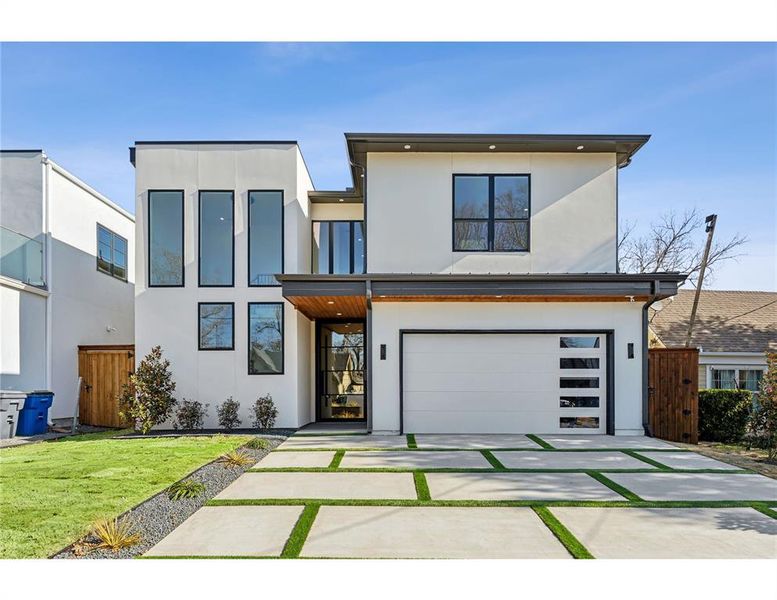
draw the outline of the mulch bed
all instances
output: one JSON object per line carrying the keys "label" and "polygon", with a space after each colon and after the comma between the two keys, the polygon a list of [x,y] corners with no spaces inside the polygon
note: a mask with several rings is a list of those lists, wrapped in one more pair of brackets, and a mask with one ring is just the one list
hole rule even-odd
{"label": "mulch bed", "polygon": [[766,451],[755,449],[748,450],[744,447],[740,447],[702,441],[697,445],[675,442],[671,442],[675,445],[692,450],[700,454],[741,468],[748,469],[777,480],[777,464],[766,461]]}

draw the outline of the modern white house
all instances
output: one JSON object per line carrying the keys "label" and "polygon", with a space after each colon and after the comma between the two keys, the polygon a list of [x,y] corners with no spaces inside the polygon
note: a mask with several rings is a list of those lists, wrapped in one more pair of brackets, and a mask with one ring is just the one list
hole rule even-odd
{"label": "modern white house", "polygon": [[211,405],[206,427],[216,426],[214,407],[230,395],[240,402],[244,427],[250,423],[248,412],[256,397],[271,393],[279,412],[277,427],[297,427],[316,422],[360,423],[368,432],[441,433],[580,433],[643,434],[647,417],[647,310],[651,302],[674,295],[685,278],[681,273],[623,274],[617,271],[618,170],[627,166],[649,136],[580,135],[345,134],[353,187],[336,191],[315,190],[296,141],[137,141],[129,153],[136,170],[136,344],[138,361],[153,345],[161,345],[172,366],[179,396]]}
{"label": "modern white house", "polygon": [[73,418],[77,399],[79,345],[132,344],[134,336],[134,217],[52,160],[41,150],[2,150],[0,154],[0,389],[54,391],[55,397],[49,416],[55,418]]}

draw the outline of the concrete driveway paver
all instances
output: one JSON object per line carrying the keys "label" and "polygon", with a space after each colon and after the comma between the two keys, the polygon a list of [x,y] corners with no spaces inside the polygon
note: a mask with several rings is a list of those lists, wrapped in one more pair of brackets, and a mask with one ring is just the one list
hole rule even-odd
{"label": "concrete driveway paver", "polygon": [[401,451],[382,451],[346,452],[340,465],[341,468],[410,468],[414,469],[435,468],[481,468],[488,469],[493,468],[481,453],[476,451],[424,451],[410,450],[405,452]]}
{"label": "concrete driveway paver", "polygon": [[528,469],[651,469],[656,467],[620,452],[572,452],[524,451],[496,451],[492,453],[506,468]]}
{"label": "concrete driveway paver", "polygon": [[426,476],[432,500],[625,500],[622,496],[584,473],[500,473],[428,473]]}
{"label": "concrete driveway paver", "polygon": [[244,506],[214,507],[206,506],[201,508],[177,528],[148,551],[145,556],[279,556],[303,509],[301,506]]}
{"label": "concrete driveway paver", "polygon": [[582,434],[550,435],[545,434],[538,436],[556,449],[603,449],[616,448],[635,449],[639,448],[652,449],[677,449],[677,447],[658,439],[644,436],[615,436]]}
{"label": "concrete driveway paver", "polygon": [[657,452],[643,451],[638,453],[648,458],[652,459],[673,469],[712,469],[739,470],[742,468],[693,452]]}
{"label": "concrete driveway paver", "polygon": [[750,508],[690,508],[672,509],[552,507],[551,511],[596,558],[623,558],[660,559],[689,558],[693,559],[712,558],[777,558],[777,521]]}
{"label": "concrete driveway paver", "polygon": [[407,448],[407,438],[403,435],[324,435],[320,436],[292,436],[286,439],[278,448],[284,450],[290,449],[301,450],[309,449],[366,448]]}
{"label": "concrete driveway paver", "polygon": [[499,448],[537,448],[541,446],[524,435],[518,434],[415,434],[417,448],[469,449],[473,450]]}
{"label": "concrete driveway paver", "polygon": [[301,556],[311,557],[410,558],[571,558],[566,550],[530,508],[499,507],[495,508],[421,507],[350,507],[322,506],[302,550]]}
{"label": "concrete driveway paver", "polygon": [[216,500],[229,499],[409,499],[415,500],[417,496],[412,473],[349,473],[327,472],[246,472],[216,496]]}
{"label": "concrete driveway paver", "polygon": [[688,473],[655,472],[657,473],[611,473],[606,476],[646,500],[664,500],[669,501],[678,500],[701,501],[709,500],[754,501],[769,501],[777,498],[777,481],[758,474]]}
{"label": "concrete driveway paver", "polygon": [[258,469],[275,468],[327,468],[335,455],[335,451],[306,452],[304,451],[296,452],[290,451],[288,452],[272,452],[263,458],[254,468]]}

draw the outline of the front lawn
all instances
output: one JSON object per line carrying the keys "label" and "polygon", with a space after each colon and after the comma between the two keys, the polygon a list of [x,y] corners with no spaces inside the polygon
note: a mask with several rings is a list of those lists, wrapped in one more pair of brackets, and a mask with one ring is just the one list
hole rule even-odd
{"label": "front lawn", "polygon": [[117,432],[103,432],[0,450],[0,558],[28,558],[45,557],[74,541],[87,532],[96,519],[118,515],[160,491],[202,465],[247,442],[250,436],[220,436],[132,439],[111,439]]}

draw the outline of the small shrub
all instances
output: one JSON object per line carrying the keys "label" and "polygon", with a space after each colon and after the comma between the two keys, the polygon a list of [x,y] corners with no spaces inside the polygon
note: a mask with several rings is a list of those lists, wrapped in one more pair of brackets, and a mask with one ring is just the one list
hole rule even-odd
{"label": "small shrub", "polygon": [[116,518],[101,520],[94,525],[92,533],[99,541],[96,547],[109,549],[117,552],[122,549],[138,544],[141,540],[140,534],[135,531],[136,529],[135,523],[128,516],[120,519]]}
{"label": "small shrub", "polygon": [[207,414],[207,404],[203,406],[201,402],[183,399],[179,404],[175,416],[175,420],[173,424],[174,429],[190,430],[203,429],[204,419]]}
{"label": "small shrub", "polygon": [[173,484],[167,489],[168,497],[172,500],[177,500],[187,498],[195,498],[205,492],[205,485],[198,481],[191,479],[187,479]]}
{"label": "small shrub", "polygon": [[228,468],[241,468],[254,463],[255,459],[243,451],[239,450],[233,450],[221,456],[219,460]]}
{"label": "small shrub", "polygon": [[239,417],[239,410],[240,404],[230,396],[221,404],[217,406],[217,414],[219,426],[228,431],[236,428],[241,424],[241,420]]}
{"label": "small shrub", "polygon": [[253,407],[254,418],[253,423],[253,428],[265,429],[269,429],[274,426],[278,413],[273,400],[271,394],[267,394],[258,398]]}
{"label": "small shrub", "polygon": [[162,358],[162,351],[160,346],[155,346],[147,356],[141,361],[118,397],[119,405],[119,414],[122,419],[133,424],[135,430],[146,434],[155,425],[162,423],[170,417],[176,404],[176,400],[173,396],[176,386],[169,369],[170,361]]}
{"label": "small shrub", "polygon": [[254,437],[245,444],[246,447],[251,449],[260,450],[266,449],[270,446],[268,440],[258,437]]}
{"label": "small shrub", "polygon": [[749,427],[755,445],[767,450],[769,462],[777,461],[777,353],[767,353],[767,369],[761,382],[758,397],[753,410]]}
{"label": "small shrub", "polygon": [[699,391],[699,436],[701,440],[727,443],[741,440],[745,434],[747,427],[752,405],[751,393],[746,390],[707,389]]}

